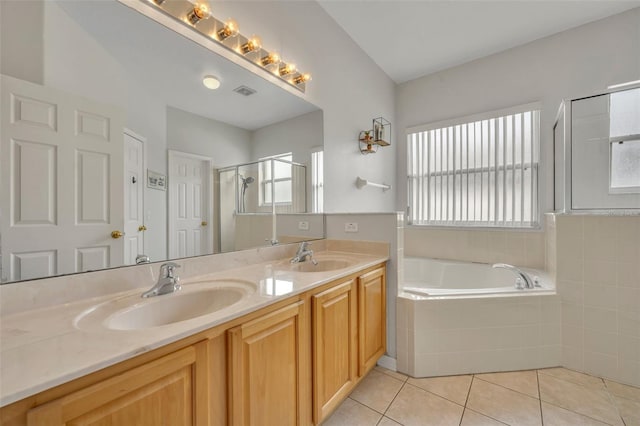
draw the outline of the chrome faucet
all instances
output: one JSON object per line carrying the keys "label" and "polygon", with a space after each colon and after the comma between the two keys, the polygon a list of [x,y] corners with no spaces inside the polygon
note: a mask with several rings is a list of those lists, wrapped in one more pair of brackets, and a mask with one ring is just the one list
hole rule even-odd
{"label": "chrome faucet", "polygon": [[142,264],[151,263],[150,258],[150,257],[144,254],[138,254],[136,257],[135,261],[136,265]]}
{"label": "chrome faucet", "polygon": [[493,268],[501,268],[509,270],[513,272],[520,278],[525,282],[525,288],[529,289],[533,289],[534,285],[532,280],[527,273],[512,265],[501,263],[497,263],[492,265]]}
{"label": "chrome faucet", "polygon": [[314,265],[317,265],[317,261],[313,257],[313,251],[307,248],[311,243],[303,241],[298,248],[295,256],[291,259],[290,263],[300,263],[306,261],[308,257]]}
{"label": "chrome faucet", "polygon": [[169,293],[172,293],[181,289],[179,282],[180,281],[179,277],[175,275],[175,269],[181,266],[173,262],[168,262],[161,265],[158,281],[151,289],[143,293],[141,297],[145,298],[162,295]]}

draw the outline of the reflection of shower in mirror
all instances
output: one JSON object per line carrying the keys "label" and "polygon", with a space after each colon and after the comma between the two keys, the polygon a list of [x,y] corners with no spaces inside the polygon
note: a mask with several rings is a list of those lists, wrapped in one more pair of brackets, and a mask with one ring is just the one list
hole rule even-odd
{"label": "reflection of shower in mirror", "polygon": [[242,181],[242,186],[240,204],[240,212],[244,213],[246,211],[245,202],[246,195],[246,191],[249,185],[255,181],[254,177],[249,176],[245,178],[243,175],[240,174],[238,175]]}

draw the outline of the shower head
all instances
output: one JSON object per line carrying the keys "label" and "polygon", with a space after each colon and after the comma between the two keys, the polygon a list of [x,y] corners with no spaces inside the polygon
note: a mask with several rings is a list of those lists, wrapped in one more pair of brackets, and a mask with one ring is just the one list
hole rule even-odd
{"label": "shower head", "polygon": [[250,176],[245,179],[244,178],[244,182],[247,184],[250,184],[254,182],[256,180],[252,177]]}

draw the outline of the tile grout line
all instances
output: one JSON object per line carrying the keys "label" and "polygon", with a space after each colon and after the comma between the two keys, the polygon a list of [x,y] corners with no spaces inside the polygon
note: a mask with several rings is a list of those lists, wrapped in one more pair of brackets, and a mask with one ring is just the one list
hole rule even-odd
{"label": "tile grout line", "polygon": [[467,404],[471,390],[475,376],[475,374],[473,374],[472,376],[471,374],[471,379],[463,407],[463,411],[460,419],[459,426],[461,426],[466,412],[467,410]]}
{"label": "tile grout line", "polygon": [[610,392],[609,388],[606,382],[603,378],[599,378],[603,381],[604,388],[607,394],[608,398],[610,402],[616,410],[623,424],[624,425],[628,424],[627,423],[622,415],[622,413],[618,405],[616,398],[616,396]]}
{"label": "tile grout line", "polygon": [[[526,396],[533,399],[540,399],[514,389],[507,387],[503,385],[488,381],[481,378],[477,379],[480,380],[486,383],[500,387],[517,393],[521,395]],[[521,370],[524,371],[530,371],[528,370]]]}
{"label": "tile grout line", "polygon": [[541,421],[542,426],[544,426],[544,415],[542,405],[542,397],[540,387],[539,372],[536,368],[536,380],[538,392],[539,405],[540,409]]}

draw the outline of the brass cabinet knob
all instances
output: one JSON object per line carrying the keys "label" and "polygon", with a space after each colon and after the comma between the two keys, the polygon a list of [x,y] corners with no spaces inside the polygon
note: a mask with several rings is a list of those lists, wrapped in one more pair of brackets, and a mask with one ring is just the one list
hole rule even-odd
{"label": "brass cabinet knob", "polygon": [[138,231],[143,232],[141,231],[146,231],[147,229],[148,228],[144,225],[142,225],[138,227]]}
{"label": "brass cabinet knob", "polygon": [[201,226],[206,227],[208,224],[208,222],[206,221],[202,221],[201,224]]}
{"label": "brass cabinet knob", "polygon": [[117,239],[123,237],[125,234],[121,231],[115,230],[117,231],[112,231],[111,236],[113,239]]}

